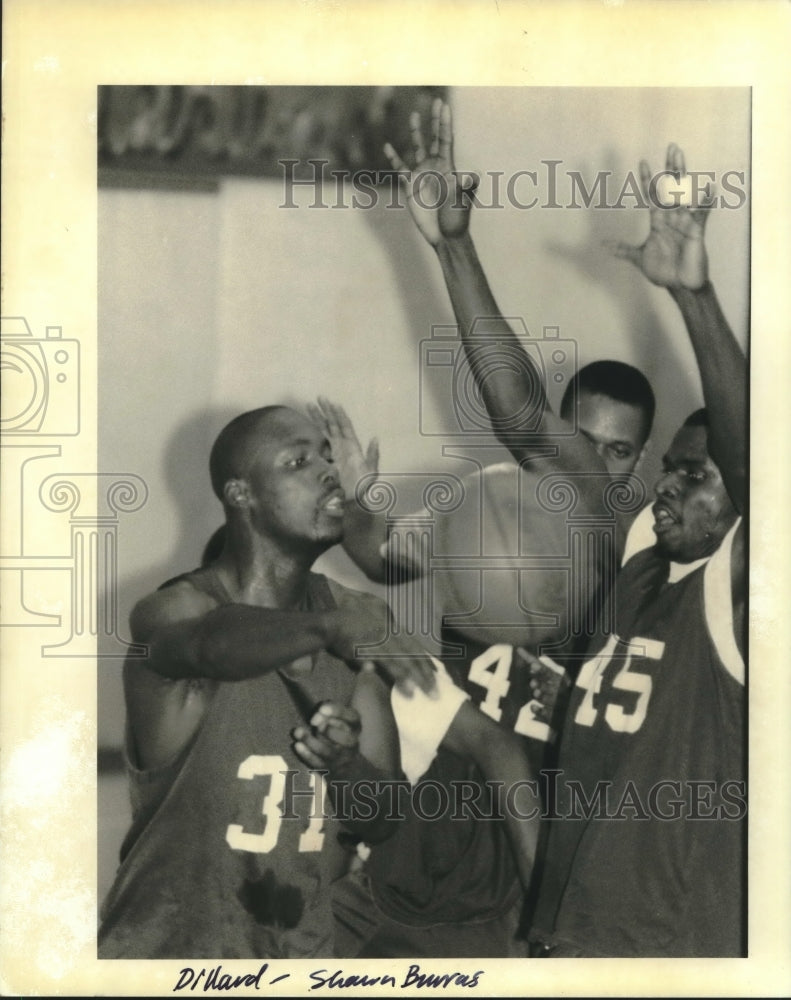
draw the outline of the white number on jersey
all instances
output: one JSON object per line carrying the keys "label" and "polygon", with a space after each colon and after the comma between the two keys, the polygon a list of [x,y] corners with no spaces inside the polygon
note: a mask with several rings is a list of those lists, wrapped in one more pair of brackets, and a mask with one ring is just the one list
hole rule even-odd
{"label": "white number on jersey", "polygon": [[507,696],[510,686],[509,676],[512,660],[513,646],[505,644],[497,644],[490,647],[471,662],[468,676],[469,680],[483,687],[487,693],[479,708],[494,720],[499,721],[502,714],[500,703],[503,698]]}
{"label": "white number on jersey", "polygon": [[[627,652],[620,670],[612,682],[613,689],[629,692],[638,695],[633,709],[628,712],[618,704],[607,704],[604,714],[604,719],[613,731],[628,733],[637,733],[645,720],[652,689],[652,679],[650,675],[631,669],[634,656],[657,661],[662,659],[665,643],[655,640],[636,637],[626,644]],[[610,636],[605,646],[598,655],[584,664],[577,679],[577,687],[586,691],[575,716],[575,723],[591,727],[597,719],[598,710],[594,703],[595,696],[600,694],[603,674],[611,662],[619,641],[618,636]]]}
{"label": "white number on jersey", "polygon": [[[501,701],[507,696],[511,686],[510,675],[513,661],[514,647],[508,644],[494,644],[470,662],[468,680],[486,689],[486,695],[478,707],[494,720],[499,722],[502,716]],[[538,705],[538,701],[530,700],[522,706],[517,716],[514,726],[514,732],[543,742],[553,741],[556,735],[549,725],[535,718],[533,707]]]}
{"label": "white number on jersey", "polygon": [[[247,833],[240,824],[229,824],[226,833],[226,840],[231,848],[256,853],[269,853],[276,847],[282,821],[282,808],[285,789],[285,772],[289,769],[286,761],[279,755],[250,755],[240,765],[237,775],[239,779],[251,780],[259,776],[267,776],[271,779],[269,789],[262,802],[262,814],[264,818],[264,828],[261,834]],[[323,843],[323,803],[325,787],[322,775],[311,771],[311,780],[314,796],[314,803],[309,825],[301,835],[298,848],[300,852],[321,851]]]}

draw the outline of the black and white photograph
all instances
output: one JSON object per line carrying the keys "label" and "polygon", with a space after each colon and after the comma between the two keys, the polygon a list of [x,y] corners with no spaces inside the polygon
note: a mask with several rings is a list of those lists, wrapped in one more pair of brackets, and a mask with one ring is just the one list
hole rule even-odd
{"label": "black and white photograph", "polygon": [[[677,73],[611,73],[603,52],[593,80],[563,79],[547,59],[533,79],[472,71],[461,81],[449,58],[404,73],[370,50],[374,71],[316,72],[304,43],[297,70],[255,73],[238,24],[224,40],[223,71],[160,68],[143,59],[135,74],[113,70],[110,58],[83,72],[81,152],[66,155],[68,121],[56,115],[36,150],[38,184],[76,183],[87,261],[44,239],[41,260],[60,277],[47,292],[29,270],[3,267],[3,647],[15,676],[21,656],[42,668],[5,703],[4,854],[12,858],[2,908],[34,900],[3,947],[3,980],[17,992],[178,993],[410,995],[635,995],[751,991],[750,968],[763,970],[762,992],[781,996],[787,905],[770,909],[788,883],[787,814],[771,784],[788,788],[787,751],[776,746],[788,688],[767,638],[785,580],[772,578],[771,494],[783,448],[758,438],[756,413],[782,427],[784,345],[771,302],[789,240],[766,246],[773,226],[766,145],[773,114],[760,73]],[[32,948],[28,971],[9,961],[49,915],[58,934]],[[63,63],[45,47],[33,57],[36,77],[55,86]],[[35,801],[59,803],[69,836],[52,837]],[[500,3],[527,46],[537,28]],[[26,265],[40,236],[27,236],[12,216]],[[74,285],[80,308],[57,304],[64,282]],[[663,42],[673,34],[649,4]]]}
{"label": "black and white photograph", "polygon": [[[118,529],[119,616],[133,644],[121,671],[104,662],[99,675],[101,752],[111,766],[100,776],[100,851],[126,837],[102,914],[100,958],[503,958],[538,953],[600,957],[742,957],[746,948],[745,597],[750,173],[749,89],[119,87],[99,90],[99,462],[104,475],[121,454],[149,491],[146,505]],[[233,174],[254,160],[262,175]]]}

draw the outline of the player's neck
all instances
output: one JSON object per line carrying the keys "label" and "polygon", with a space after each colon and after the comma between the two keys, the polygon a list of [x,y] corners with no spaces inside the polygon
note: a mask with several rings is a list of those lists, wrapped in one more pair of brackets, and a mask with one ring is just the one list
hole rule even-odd
{"label": "player's neck", "polygon": [[312,552],[285,552],[274,540],[255,535],[238,535],[232,531],[229,535],[223,554],[215,565],[233,599],[240,602],[284,609],[302,608],[305,604],[310,568],[316,557]]}

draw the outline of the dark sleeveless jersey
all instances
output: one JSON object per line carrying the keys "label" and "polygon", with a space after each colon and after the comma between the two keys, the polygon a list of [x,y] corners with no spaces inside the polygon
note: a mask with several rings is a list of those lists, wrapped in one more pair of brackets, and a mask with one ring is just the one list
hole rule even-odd
{"label": "dark sleeveless jersey", "polygon": [[[406,924],[427,926],[445,923],[480,922],[499,916],[515,904],[522,891],[510,844],[502,820],[498,818],[498,804],[477,765],[440,746],[434,761],[412,790],[411,802],[418,801],[418,811],[408,811],[406,820],[386,843],[373,848],[367,867],[376,901],[389,916]],[[537,771],[543,759],[549,728],[535,720],[531,711],[519,712],[531,699],[525,665],[511,646],[499,645],[487,648],[467,637],[442,628],[447,650],[456,654],[442,659],[454,684],[471,694],[472,701],[499,723],[524,735],[524,746]],[[436,792],[436,785],[448,790],[449,809],[435,819],[422,818],[439,810],[441,792]],[[469,801],[453,816],[454,804],[458,803],[462,784]],[[514,660],[512,689],[508,685]],[[503,955],[509,954],[505,942]]]}
{"label": "dark sleeveless jersey", "polygon": [[[428,770],[402,800],[404,818],[387,841],[372,848],[366,867],[375,901],[390,918],[412,926],[432,926],[452,923],[488,921],[508,911],[522,894],[518,874],[502,820],[486,786],[484,776],[473,762],[440,747]],[[470,802],[466,805],[459,802],[466,794]],[[508,942],[504,942],[502,955],[506,955]]]}
{"label": "dark sleeveless jersey", "polygon": [[[323,780],[293,754],[291,732],[318,703],[327,700],[349,702],[355,677],[345,663],[321,652],[314,657],[311,673],[290,676],[287,668],[244,681],[219,683],[197,733],[175,760],[155,770],[141,771],[129,760],[134,822],[122,848],[121,865],[103,908],[99,940],[99,958],[279,958],[332,955],[332,923],[328,888],[329,856],[336,846],[338,825],[323,816]],[[328,608],[335,605],[325,577],[310,575],[308,608]],[[196,571],[185,579],[226,604],[210,571]]]}
{"label": "dark sleeveless jersey", "polygon": [[[457,802],[461,783],[469,790],[470,802],[453,818],[452,808],[436,819],[426,819],[412,812],[386,843],[373,848],[367,867],[376,903],[392,918],[411,925],[488,921],[511,908],[523,892],[503,822],[497,818],[497,804],[478,766],[440,747],[433,762],[412,791],[412,801],[418,798],[423,815],[438,808],[438,793],[429,786],[440,785],[449,790],[449,803]],[[488,645],[443,625],[443,662],[455,684],[469,693],[474,704],[502,726],[522,736],[522,747],[537,779],[541,767],[553,763],[554,735],[549,726],[533,716],[529,666],[517,647],[504,643]],[[503,955],[511,954],[505,942]]]}
{"label": "dark sleeveless jersey", "polygon": [[674,583],[667,583],[670,564],[650,549],[635,555],[619,574],[614,595],[617,632],[580,671],[564,727],[547,859],[532,936],[562,953],[595,956],[739,956],[744,950],[745,788],[745,711],[744,666],[733,635],[730,566],[732,531],[712,558]]}
{"label": "dark sleeveless jersey", "polygon": [[[505,643],[490,644],[475,640],[443,624],[442,635],[444,649],[443,662],[455,683],[466,691],[475,705],[504,728],[521,736],[523,749],[534,773],[537,778],[542,767],[554,765],[557,719],[551,725],[537,718],[531,708],[535,701],[530,686],[531,673],[529,663],[522,653],[522,647]],[[574,663],[570,660],[568,668],[573,669]]]}

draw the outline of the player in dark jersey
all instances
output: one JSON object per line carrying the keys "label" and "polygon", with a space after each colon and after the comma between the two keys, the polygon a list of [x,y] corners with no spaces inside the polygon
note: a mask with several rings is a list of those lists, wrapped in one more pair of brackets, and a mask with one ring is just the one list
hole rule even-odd
{"label": "player in dark jersey", "polygon": [[[333,950],[328,885],[343,863],[334,826],[324,820],[322,779],[311,770],[319,756],[332,778],[399,778],[398,744],[387,685],[373,671],[360,671],[355,647],[386,635],[388,610],[380,599],[346,590],[309,571],[317,556],[342,538],[344,500],[328,443],[321,430],[297,412],[284,407],[268,407],[237,417],[219,436],[211,454],[212,485],[226,512],[226,542],[218,559],[208,567],[179,578],[137,604],[131,618],[133,641],[149,646],[146,660],[129,658],[124,666],[128,754],[134,814],[117,877],[104,906],[99,938],[99,957],[287,957],[329,954]],[[413,655],[379,661],[392,681],[433,687],[432,663],[412,650]],[[373,841],[388,833],[381,814],[350,827]]]}
{"label": "player in dark jersey", "polygon": [[[654,806],[668,818],[630,813],[608,822],[584,821],[583,835],[566,819],[556,822],[535,930],[562,954],[739,954],[742,946],[743,802],[743,716],[740,657],[744,592],[744,542],[741,524],[728,534],[745,500],[745,362],[709,284],[703,233],[708,204],[657,206],[648,167],[643,163],[640,176],[651,213],[651,235],[642,247],[615,246],[616,252],[637,264],[654,283],[668,288],[680,308],[698,358],[708,415],[708,427],[697,418],[680,432],[669,451],[654,510],[658,549],[630,561],[617,592],[605,603],[600,630],[612,636],[597,660],[583,668],[563,735],[561,765],[579,785],[562,785],[559,802],[569,812],[575,790],[594,797],[591,769],[615,784],[630,780],[644,797],[662,781],[689,794],[704,787],[711,792],[703,807],[693,803],[681,822],[669,822],[667,799]],[[545,406],[538,432],[526,440],[515,417],[543,386],[532,366],[496,363],[505,346],[512,358],[520,343],[491,296],[467,232],[470,203],[457,189],[468,182],[453,172],[450,111],[437,108],[428,159],[416,124],[418,170],[407,190],[413,216],[440,258],[472,370],[501,441],[524,463],[542,462],[541,449],[551,450],[559,473],[577,476],[582,493],[598,486],[583,473],[595,469],[597,459],[584,435],[553,440],[557,420]],[[684,171],[683,154],[670,146],[666,172],[680,178]],[[694,567],[686,583],[677,582],[673,562]],[[434,191],[414,199],[422,171]],[[438,198],[438,171],[445,177],[451,198]],[[729,748],[717,758],[718,739]],[[443,201],[439,212],[423,208]],[[708,568],[693,563],[711,558]]]}
{"label": "player in dark jersey", "polygon": [[[126,661],[127,753],[133,804],[133,825],[123,845],[121,866],[103,907],[99,957],[172,957],[275,958],[329,955],[335,950],[329,885],[345,873],[349,858],[340,843],[338,824],[371,844],[393,832],[388,780],[401,780],[398,739],[390,703],[392,684],[408,706],[419,691],[432,693],[429,709],[444,720],[436,737],[488,770],[503,756],[515,760],[514,781],[527,777],[504,733],[458,700],[444,704],[435,667],[414,641],[393,636],[386,604],[370,595],[355,593],[309,571],[316,557],[343,537],[344,502],[328,439],[314,423],[287,407],[268,407],[239,416],[217,437],[210,460],[213,488],[225,507],[226,526],[205,567],[168,582],[133,609],[133,641],[148,644],[148,658]],[[535,851],[535,824],[516,821],[507,828],[528,871]],[[363,811],[354,812],[355,790],[368,785]],[[375,661],[360,657],[375,643]],[[387,810],[370,809],[383,800]]]}
{"label": "player in dark jersey", "polygon": [[[681,311],[698,363],[706,408],[693,414],[678,431],[664,458],[653,507],[655,545],[633,554],[619,574],[612,595],[614,629],[581,670],[570,703],[561,743],[556,808],[532,936],[550,956],[742,956],[746,954],[745,548],[743,514],[746,498],[746,360],[722,313],[709,279],[703,229],[710,209],[704,204],[651,209],[651,232],[642,247],[618,245],[615,252],[634,263],[656,285],[667,288]],[[671,145],[665,169],[681,180],[685,169],[682,151]],[[650,170],[644,162],[640,170],[644,193],[649,197]]]}
{"label": "player in dark jersey", "polygon": [[[600,361],[578,371],[563,398],[559,419],[553,415],[524,348],[499,314],[467,233],[468,204],[451,197],[438,209],[424,211],[413,198],[409,207],[421,232],[437,252],[456,313],[464,346],[482,390],[497,433],[521,466],[485,469],[472,489],[491,493],[489,510],[496,523],[517,507],[517,497],[527,498],[516,514],[514,550],[502,536],[489,539],[487,553],[506,557],[502,569],[488,578],[482,621],[460,623],[480,602],[481,593],[467,587],[465,574],[450,574],[440,600],[448,618],[442,622],[443,659],[453,679],[471,695],[474,704],[518,739],[534,776],[546,762],[557,721],[534,700],[534,686],[546,672],[560,685],[563,673],[549,657],[540,662],[536,654],[546,652],[573,665],[583,639],[589,605],[601,590],[608,569],[614,570],[621,544],[613,513],[602,502],[613,480],[631,475],[642,457],[653,419],[655,398],[643,374],[622,362]],[[404,824],[386,846],[373,852],[370,864],[372,896],[386,915],[385,929],[369,941],[363,954],[374,955],[377,943],[399,941],[403,951],[387,950],[383,954],[420,954],[430,925],[438,942],[445,927],[447,956],[469,954],[465,931],[477,932],[477,947],[492,948],[484,954],[515,955],[511,914],[519,889],[507,874],[514,864],[496,826],[467,819],[442,826],[437,822]],[[344,546],[371,579],[393,581],[396,567],[405,578],[427,572],[426,567],[412,560],[404,566],[393,547],[385,544],[386,522],[362,505],[350,500]],[[375,476],[378,456],[374,442],[365,455],[344,408],[321,399],[312,416],[325,427],[338,457],[343,481],[351,498],[360,482]],[[533,496],[540,484],[559,472],[578,474],[579,500],[576,510],[596,546],[571,547],[577,558],[570,568],[567,513],[542,506]],[[449,111],[436,108],[431,156],[425,160],[418,128],[414,132],[417,166],[409,191],[452,169]],[[481,781],[481,774],[441,749],[423,778],[424,782]],[[510,572],[506,562],[517,551],[541,557],[542,565],[530,574]],[[465,522],[455,513],[447,520],[457,535],[477,535],[486,524]],[[539,409],[539,426],[528,436],[512,415]],[[513,367],[497,366],[505,345],[511,359],[521,357],[519,385],[513,385]],[[438,541],[437,552],[453,555],[454,545],[447,537]],[[399,851],[403,859],[419,858],[406,878],[406,864],[393,859]],[[520,613],[513,598],[518,589],[526,613]],[[569,438],[569,423],[576,423],[582,434]],[[440,200],[429,195],[422,203],[438,205]],[[508,603],[511,617],[504,620],[502,605]],[[479,317],[493,317],[484,329]],[[397,170],[404,165],[390,152]]]}

